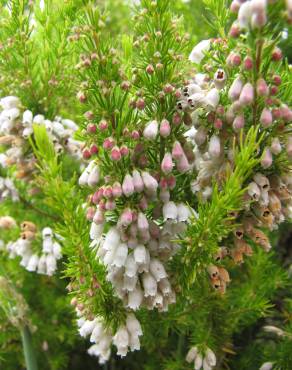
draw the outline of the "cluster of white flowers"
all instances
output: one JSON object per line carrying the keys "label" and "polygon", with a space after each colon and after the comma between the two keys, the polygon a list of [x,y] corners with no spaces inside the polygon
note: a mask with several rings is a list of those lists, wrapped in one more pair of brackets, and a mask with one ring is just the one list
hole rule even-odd
{"label": "cluster of white flowers", "polygon": [[34,251],[36,246],[34,242],[36,240],[37,232],[36,226],[32,222],[26,221],[21,224],[21,237],[14,242],[9,242],[6,247],[10,258],[21,257],[20,265],[24,267],[27,271],[36,272],[40,274],[44,274],[51,276],[55,273],[57,266],[57,261],[62,257],[61,246],[56,239],[61,239],[58,235],[53,233],[52,229],[46,226],[42,231],[42,249],[41,253]]}
{"label": "cluster of white flowers", "polygon": [[0,203],[3,199],[10,198],[13,202],[17,202],[19,199],[19,195],[17,190],[14,184],[12,179],[7,177],[8,178],[0,177]]}
{"label": "cluster of white flowers", "polygon": [[[94,344],[88,349],[88,353],[98,357],[100,364],[104,364],[110,358],[111,350],[111,345],[114,344],[117,348],[117,354],[122,357],[126,356],[128,350],[134,351],[140,349],[140,342],[139,338],[142,334],[141,326],[134,314],[128,313],[126,320],[125,325],[118,328],[118,329],[114,336],[110,328],[106,328],[101,318],[97,317],[92,320],[88,320],[81,316],[77,321],[77,324],[79,328],[79,333],[82,337],[86,337],[90,336],[90,342]],[[80,315],[77,310],[77,314]]]}
{"label": "cluster of white flowers", "polygon": [[212,370],[213,367],[216,366],[216,357],[213,351],[209,348],[207,348],[205,352],[201,353],[198,348],[195,346],[193,347],[191,347],[191,348],[187,354],[186,359],[187,363],[194,363],[194,369],[197,370],[203,369],[204,370]]}
{"label": "cluster of white flowers", "polygon": [[16,97],[12,96],[8,96],[0,99],[0,108],[3,108],[0,112],[0,143],[9,146],[5,153],[1,153],[0,161],[1,167],[6,167],[17,163],[17,170],[16,177],[21,178],[29,177],[29,175],[34,168],[34,159],[32,153],[28,154],[26,152],[25,142],[33,133],[33,124],[44,126],[58,153],[66,151],[75,158],[82,159],[82,143],[72,138],[78,127],[74,122],[69,119],[64,119],[57,117],[52,121],[39,114],[34,116],[30,110],[23,110],[20,100]]}
{"label": "cluster of white flowers", "polygon": [[[94,208],[89,209],[92,222],[90,235],[93,240],[92,246],[98,246],[97,252],[98,256],[107,267],[108,274],[107,278],[114,286],[117,294],[129,309],[137,310],[143,304],[150,309],[155,307],[161,310],[167,310],[168,304],[175,301],[175,295],[170,285],[163,262],[170,258],[177,251],[178,245],[173,242],[179,235],[185,231],[186,223],[190,216],[190,209],[183,203],[176,204],[169,200],[170,195],[167,190],[160,191],[159,197],[162,203],[162,214],[164,222],[160,225],[153,220],[149,219],[145,213],[129,207],[125,208],[121,211],[116,226],[111,227],[104,236],[103,231],[106,220],[105,210],[113,209],[112,205],[123,193],[126,197],[136,192],[145,192],[144,202],[148,202],[146,197],[156,196],[158,185],[156,179],[146,172],[139,173],[136,169],[132,175],[128,174],[121,185],[113,184],[112,195],[105,203],[103,209],[100,203]],[[96,166],[90,163],[91,173],[87,168],[81,176],[82,183],[88,183],[85,178],[92,178],[92,173],[97,174],[99,171]],[[97,195],[92,196],[98,201],[101,195],[100,188]],[[108,188],[101,189],[104,197]],[[106,206],[109,201],[112,207]]]}

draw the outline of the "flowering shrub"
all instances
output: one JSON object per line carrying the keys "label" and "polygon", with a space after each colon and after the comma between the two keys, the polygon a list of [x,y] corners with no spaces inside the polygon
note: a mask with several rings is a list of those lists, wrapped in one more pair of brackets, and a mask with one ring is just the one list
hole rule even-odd
{"label": "flowering shrub", "polygon": [[[174,2],[166,0],[142,0],[134,9],[133,35],[110,38],[107,15],[93,2],[86,0],[65,31],[68,49],[73,53],[70,66],[76,85],[76,97],[80,106],[80,128],[72,120],[46,120],[43,115],[34,116],[29,110],[23,112],[19,100],[11,96],[2,99],[3,110],[0,117],[0,132],[3,145],[12,145],[0,159],[10,173],[17,172],[16,178],[29,180],[32,199],[30,205],[35,208],[34,198],[47,207],[34,210],[46,216],[39,225],[22,218],[20,239],[7,245],[10,257],[19,256],[27,270],[52,275],[56,268],[56,260],[64,256],[67,261],[62,268],[76,316],[79,334],[92,342],[87,353],[97,356],[100,364],[111,363],[117,354],[128,368],[138,368],[142,358],[146,368],[188,369],[237,368],[289,368],[291,337],[291,326],[280,329],[274,326],[284,308],[272,311],[272,303],[280,287],[286,295],[287,276],[271,250],[275,231],[291,218],[291,75],[279,44],[281,34],[291,20],[291,2],[257,0],[243,1],[205,0],[216,37],[200,41],[192,50],[181,19],[173,14]],[[275,353],[265,339],[257,340],[253,330],[259,319],[265,320],[263,332],[278,335],[279,354]],[[64,150],[73,156],[72,162],[79,166],[81,158],[85,164],[81,174],[66,173],[66,156],[57,155]],[[3,181],[2,199],[11,193],[15,200],[22,201],[22,188],[17,194],[11,183]],[[15,222],[5,214],[0,220],[0,227],[18,231]],[[245,329],[251,335],[250,343],[243,343],[241,336]],[[45,222],[46,217],[54,220],[53,224]],[[261,352],[255,359],[254,348]],[[284,306],[289,308],[291,302],[287,299]],[[127,354],[141,349],[140,354]]]}

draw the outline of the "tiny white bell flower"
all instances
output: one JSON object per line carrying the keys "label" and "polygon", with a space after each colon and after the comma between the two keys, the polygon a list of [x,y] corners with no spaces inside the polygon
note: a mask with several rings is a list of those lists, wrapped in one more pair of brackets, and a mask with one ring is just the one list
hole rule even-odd
{"label": "tiny white bell flower", "polygon": [[48,276],[52,276],[56,270],[57,265],[56,264],[56,259],[53,254],[48,254],[46,258],[46,262],[47,274]]}
{"label": "tiny white bell flower", "polygon": [[210,90],[204,99],[204,102],[203,102],[206,108],[210,110],[215,110],[217,107],[219,103],[220,97],[219,92],[216,88],[212,88],[214,89]]}
{"label": "tiny white bell flower", "polygon": [[80,336],[85,337],[91,334],[95,326],[95,320],[86,320],[83,325],[79,328],[79,332]]}
{"label": "tiny white bell flower", "polygon": [[140,287],[139,286],[131,292],[128,293],[128,300],[127,307],[135,311],[136,310],[141,306],[143,299],[143,293]]}
{"label": "tiny white bell flower", "polygon": [[86,328],[88,333],[86,336],[90,334],[91,334],[90,338],[90,342],[95,343],[99,342],[103,335],[104,335],[104,331],[103,326],[101,322],[96,322],[96,320],[94,320],[90,322]]}
{"label": "tiny white bell flower", "polygon": [[153,257],[150,261],[150,263],[149,268],[150,272],[156,280],[158,282],[163,279],[167,277],[167,274],[163,265],[158,259],[154,258]]}
{"label": "tiny white bell flower", "polygon": [[96,186],[99,181],[100,177],[100,173],[99,168],[96,164],[91,170],[87,180],[88,186],[92,187]]}
{"label": "tiny white bell flower", "polygon": [[23,115],[22,122],[24,126],[28,126],[32,124],[33,118],[33,113],[29,110],[25,110],[27,111],[24,111]]}
{"label": "tiny white bell flower", "polygon": [[176,205],[177,209],[177,218],[178,222],[184,222],[188,221],[189,218],[191,214],[190,213],[189,207],[183,203],[179,203]]}
{"label": "tiny white bell flower", "polygon": [[136,275],[138,267],[134,258],[133,252],[132,254],[128,254],[125,265],[125,274],[129,277],[134,277]]}
{"label": "tiny white bell flower", "polygon": [[158,122],[155,120],[151,121],[146,125],[146,126],[143,132],[143,136],[147,139],[150,140],[155,140],[156,136],[157,138],[159,125]]}
{"label": "tiny white bell flower", "polygon": [[264,363],[263,363],[261,367],[260,366],[259,370],[271,370],[273,367],[273,363],[271,362],[266,362]]}
{"label": "tiny white bell flower", "polygon": [[220,156],[221,150],[220,138],[216,135],[213,135],[210,140],[209,145],[208,151],[211,157],[213,158],[217,158]]}
{"label": "tiny white bell flower", "polygon": [[205,357],[208,363],[211,367],[214,367],[216,364],[216,357],[214,352],[209,348],[207,348],[205,355]]}
{"label": "tiny white bell flower", "polygon": [[6,110],[13,108],[16,108],[20,106],[21,104],[19,98],[18,98],[14,96],[8,96],[1,99],[0,100],[0,107],[1,105],[3,109]]}
{"label": "tiny white bell flower", "polygon": [[241,29],[247,29],[249,25],[251,16],[251,5],[250,1],[243,3],[240,7],[238,14],[238,22]]}
{"label": "tiny white bell flower", "polygon": [[120,235],[116,227],[111,227],[113,228],[110,228],[105,237],[103,248],[107,250],[111,250],[113,247],[117,247],[119,245],[120,241]]}
{"label": "tiny white bell flower", "polygon": [[61,246],[58,242],[54,242],[53,245],[53,251],[52,249],[53,254],[57,260],[61,258],[62,258],[61,247]]}
{"label": "tiny white bell flower", "polygon": [[44,124],[45,118],[43,115],[40,114],[36,115],[33,119],[33,123],[36,124],[40,125]]}
{"label": "tiny white bell flower", "polygon": [[126,244],[124,242],[117,247],[112,265],[116,266],[117,267],[121,267],[125,265],[128,253],[128,248]]}
{"label": "tiny white bell flower", "polygon": [[38,265],[39,259],[39,257],[35,254],[33,254],[30,258],[27,265],[26,269],[31,272],[36,271]]}
{"label": "tiny white bell flower", "polygon": [[189,364],[190,363],[194,362],[195,359],[198,352],[198,351],[197,347],[191,347],[186,356],[186,360]]}
{"label": "tiny white bell flower", "polygon": [[53,232],[51,228],[49,227],[45,227],[42,231],[42,235],[43,239],[50,238],[54,237],[53,236]]}
{"label": "tiny white bell flower", "polygon": [[37,273],[42,274],[46,274],[46,255],[44,254],[42,254],[40,258],[39,258],[37,270]]}
{"label": "tiny white bell flower", "polygon": [[135,261],[138,265],[145,264],[147,260],[147,256],[146,249],[144,245],[139,245],[134,249],[134,253],[133,251]]}
{"label": "tiny white bell flower", "polygon": [[143,273],[142,277],[142,281],[144,290],[144,296],[147,297],[149,296],[154,297],[157,293],[157,282],[153,276],[149,273]]}
{"label": "tiny white bell flower", "polygon": [[129,292],[134,290],[136,286],[138,280],[138,276],[136,274],[134,277],[130,277],[126,275],[124,275],[123,282],[123,290],[127,291]]}
{"label": "tiny white bell flower", "polygon": [[178,213],[176,205],[173,201],[168,201],[170,202],[165,203],[163,207],[163,216],[165,220],[169,219],[173,220],[176,220],[178,215]]}
{"label": "tiny white bell flower", "polygon": [[130,313],[127,316],[126,321],[126,325],[127,329],[131,336],[137,335],[138,336],[144,335],[143,334],[143,333],[140,323],[137,319],[134,314]]}
{"label": "tiny white bell flower", "polygon": [[90,236],[91,240],[97,240],[101,238],[103,231],[104,224],[97,224],[93,222],[91,225],[90,230]]}
{"label": "tiny white bell flower", "polygon": [[203,40],[197,44],[193,49],[190,55],[189,56],[189,60],[194,63],[198,64],[201,62],[205,55],[205,53],[209,51],[211,45],[211,41],[209,40]]}

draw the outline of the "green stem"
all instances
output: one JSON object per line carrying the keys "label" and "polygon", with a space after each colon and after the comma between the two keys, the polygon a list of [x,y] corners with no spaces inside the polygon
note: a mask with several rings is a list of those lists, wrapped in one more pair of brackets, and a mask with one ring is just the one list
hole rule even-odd
{"label": "green stem", "polygon": [[24,326],[21,330],[22,341],[23,345],[23,350],[25,359],[26,367],[27,370],[38,370],[35,354],[32,344],[32,337],[29,329],[28,326]]}

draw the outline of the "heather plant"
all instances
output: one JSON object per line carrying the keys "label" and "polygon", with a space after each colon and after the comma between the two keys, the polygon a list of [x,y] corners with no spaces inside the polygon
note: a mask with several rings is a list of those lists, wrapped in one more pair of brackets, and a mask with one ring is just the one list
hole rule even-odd
{"label": "heather plant", "polygon": [[[242,1],[205,1],[208,32],[215,37],[200,40],[192,50],[192,40],[201,38],[202,30],[195,35],[186,34],[184,20],[177,16],[178,10],[189,6],[166,0],[143,0],[132,8],[131,32],[119,35],[108,14],[113,4],[103,8],[98,2],[84,1],[65,31],[68,49],[73,51],[69,72],[73,74],[66,94],[77,97],[78,109],[72,111],[81,126],[65,142],[77,146],[81,154],[70,161],[77,164],[75,174],[68,166],[67,157],[57,152],[62,143],[56,142],[51,131],[45,123],[31,119],[28,147],[36,163],[30,183],[43,195],[37,200],[54,221],[52,232],[43,216],[41,224],[43,238],[37,238],[45,254],[54,252],[54,245],[60,243],[65,262],[61,268],[67,282],[68,293],[76,318],[67,333],[75,329],[88,342],[88,353],[96,357],[103,368],[125,368],[166,369],[288,369],[291,365],[290,281],[278,247],[282,226],[287,227],[291,216],[291,79],[290,68],[279,46],[291,20],[291,2],[258,0]],[[22,233],[37,234],[35,226],[22,219]],[[32,254],[28,270],[39,269],[40,260]],[[10,188],[5,195],[17,199],[22,192]],[[6,215],[1,223],[15,229],[15,222]],[[8,246],[9,253],[19,250],[19,241]],[[125,17],[118,26],[124,29]],[[84,167],[79,174],[80,161]],[[60,249],[56,248],[56,259]]]}

